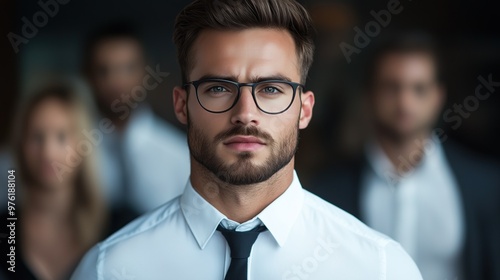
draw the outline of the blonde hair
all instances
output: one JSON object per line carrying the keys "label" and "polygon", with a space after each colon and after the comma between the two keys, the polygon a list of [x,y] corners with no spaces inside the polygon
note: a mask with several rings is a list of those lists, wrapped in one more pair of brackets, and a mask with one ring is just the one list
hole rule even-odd
{"label": "blonde hair", "polygon": [[[95,156],[91,152],[89,155],[83,156],[80,164],[74,168],[73,172],[76,172],[74,179],[75,192],[73,196],[72,211],[71,211],[73,226],[77,235],[77,240],[82,249],[88,249],[101,239],[105,229],[105,225],[107,221],[107,213],[101,192],[101,185],[99,184],[95,162]],[[25,187],[22,191],[23,197],[29,197],[31,186],[38,184],[33,176],[28,172],[23,151],[23,147],[26,137],[26,130],[33,111],[44,101],[48,99],[54,99],[71,108],[70,112],[74,114],[75,118],[78,122],[76,131],[80,132],[90,127],[90,121],[88,112],[84,102],[79,94],[79,90],[75,84],[65,81],[58,81],[56,82],[51,82],[41,87],[26,101],[21,110],[16,127],[17,131],[13,140],[14,144],[17,169],[19,175],[22,182]],[[84,138],[83,134],[79,133],[79,138]]]}

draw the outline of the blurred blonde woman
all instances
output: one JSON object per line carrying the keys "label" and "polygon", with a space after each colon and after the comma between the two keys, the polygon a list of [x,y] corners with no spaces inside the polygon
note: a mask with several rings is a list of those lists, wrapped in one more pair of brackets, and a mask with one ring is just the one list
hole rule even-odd
{"label": "blurred blonde woman", "polygon": [[16,232],[16,273],[7,272],[8,279],[68,279],[77,263],[86,251],[103,237],[107,216],[94,169],[92,151],[95,147],[88,145],[82,131],[89,128],[88,116],[76,88],[72,84],[59,82],[43,87],[27,102],[21,115],[15,142],[17,163],[17,186],[19,207],[16,212],[18,218]]}

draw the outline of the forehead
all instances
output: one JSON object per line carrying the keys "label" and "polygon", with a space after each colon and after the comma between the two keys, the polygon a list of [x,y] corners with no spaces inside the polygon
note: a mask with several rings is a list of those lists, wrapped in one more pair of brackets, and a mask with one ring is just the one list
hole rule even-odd
{"label": "forehead", "polygon": [[191,52],[191,59],[192,70],[189,76],[190,80],[195,80],[205,75],[214,75],[224,77],[232,76],[238,77],[238,81],[243,82],[254,77],[261,77],[281,75],[289,78],[294,81],[300,80],[300,74],[297,54],[295,44],[293,39],[289,32],[285,30],[266,28],[253,28],[244,30],[232,31],[204,30],[200,34],[194,43]]}
{"label": "forehead", "polygon": [[377,69],[378,77],[381,78],[399,78],[404,79],[433,78],[436,73],[434,58],[429,54],[421,52],[402,52],[400,53],[392,53],[386,54],[380,58]]}
{"label": "forehead", "polygon": [[113,38],[105,39],[98,41],[95,45],[92,52],[92,56],[94,61],[103,62],[119,60],[123,59],[136,58],[140,58],[142,55],[142,50],[140,44],[136,40],[132,38],[122,37]]}
{"label": "forehead", "polygon": [[39,127],[46,128],[53,127],[66,126],[70,124],[73,120],[72,112],[72,108],[66,104],[54,98],[47,98],[39,103],[34,107],[31,115],[29,120],[32,127]]}

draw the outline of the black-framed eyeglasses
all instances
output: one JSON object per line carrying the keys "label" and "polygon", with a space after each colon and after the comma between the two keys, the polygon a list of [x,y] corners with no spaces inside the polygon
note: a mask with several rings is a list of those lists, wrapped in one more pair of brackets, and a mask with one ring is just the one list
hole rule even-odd
{"label": "black-framed eyeglasses", "polygon": [[247,86],[252,88],[252,97],[257,107],[262,111],[268,114],[279,114],[284,112],[290,108],[295,98],[296,92],[298,87],[304,88],[303,84],[281,80],[269,80],[252,83],[240,83],[223,79],[202,79],[184,84],[185,89],[192,84],[195,88],[196,96],[199,103],[206,111],[213,113],[223,113],[232,109],[237,103],[241,94],[241,87]]}

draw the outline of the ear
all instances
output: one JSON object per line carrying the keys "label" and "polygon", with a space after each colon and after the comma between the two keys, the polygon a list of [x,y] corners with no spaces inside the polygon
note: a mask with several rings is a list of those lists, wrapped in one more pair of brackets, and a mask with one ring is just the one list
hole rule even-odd
{"label": "ear", "polygon": [[312,91],[309,91],[301,94],[300,93],[300,97],[302,101],[302,103],[299,122],[299,129],[305,129],[308,125],[312,117],[313,113],[313,109],[315,101],[314,94]]}
{"label": "ear", "polygon": [[187,125],[188,121],[187,104],[187,93],[185,89],[177,86],[173,90],[173,99],[174,111],[179,122],[185,125]]}

